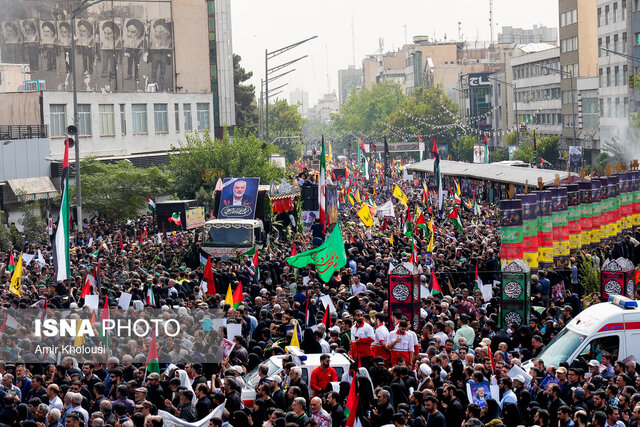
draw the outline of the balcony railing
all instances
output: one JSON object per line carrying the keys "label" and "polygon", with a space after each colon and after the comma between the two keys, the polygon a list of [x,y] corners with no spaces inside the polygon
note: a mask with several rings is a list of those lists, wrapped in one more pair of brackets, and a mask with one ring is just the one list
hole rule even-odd
{"label": "balcony railing", "polygon": [[47,138],[48,134],[48,127],[45,125],[0,125],[0,140],[13,140],[24,139]]}

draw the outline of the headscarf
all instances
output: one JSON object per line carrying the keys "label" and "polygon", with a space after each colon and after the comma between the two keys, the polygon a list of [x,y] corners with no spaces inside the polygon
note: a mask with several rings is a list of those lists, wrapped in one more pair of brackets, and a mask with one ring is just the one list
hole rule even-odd
{"label": "headscarf", "polygon": [[195,404],[196,400],[196,397],[194,392],[188,375],[185,370],[179,370],[177,371],[179,375],[180,382],[180,386],[184,387],[188,390],[190,390],[193,394],[192,400],[192,404]]}

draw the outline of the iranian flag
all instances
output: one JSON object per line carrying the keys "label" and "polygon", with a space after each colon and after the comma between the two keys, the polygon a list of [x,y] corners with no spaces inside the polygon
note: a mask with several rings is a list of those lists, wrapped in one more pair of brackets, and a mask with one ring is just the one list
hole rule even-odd
{"label": "iranian flag", "polygon": [[464,230],[463,229],[457,206],[456,208],[455,206],[454,209],[449,213],[447,217],[454,225],[458,230],[462,232]]}
{"label": "iranian flag", "polygon": [[156,208],[156,204],[155,203],[152,199],[148,197],[148,208],[151,212],[155,212]]}
{"label": "iranian flag", "polygon": [[70,269],[69,244],[69,181],[68,177],[69,171],[69,139],[65,139],[65,148],[63,160],[61,182],[61,200],[54,245],[54,262],[56,273],[56,280],[59,282],[71,278]]}
{"label": "iranian flag", "polygon": [[181,220],[180,212],[174,212],[170,218],[168,220],[169,222],[173,222],[175,225],[180,226],[182,225]]}
{"label": "iranian flag", "polygon": [[160,372],[156,342],[155,333],[152,338],[146,363],[147,372],[154,372],[159,374]]}
{"label": "iranian flag", "polygon": [[156,302],[152,284],[149,284],[147,291],[146,298],[146,302],[147,306],[152,306],[152,307],[156,305]]}
{"label": "iranian flag", "polygon": [[318,201],[319,215],[320,221],[323,227],[323,232],[325,229],[326,220],[325,199],[326,177],[326,163],[325,150],[324,137],[322,137],[322,150],[320,158],[320,167],[318,181],[319,190],[318,193]]}

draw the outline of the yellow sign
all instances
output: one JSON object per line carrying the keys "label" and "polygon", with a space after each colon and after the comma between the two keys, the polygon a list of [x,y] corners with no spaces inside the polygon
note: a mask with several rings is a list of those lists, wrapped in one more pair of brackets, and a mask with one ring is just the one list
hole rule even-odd
{"label": "yellow sign", "polygon": [[408,199],[404,192],[396,185],[393,191],[393,197],[397,198],[402,205],[406,206],[408,201]]}
{"label": "yellow sign", "polygon": [[361,219],[365,226],[370,227],[374,226],[373,225],[373,220],[369,208],[366,204],[362,204],[361,208],[358,212],[358,215]]}
{"label": "yellow sign", "polygon": [[197,208],[188,209],[186,212],[186,230],[191,229],[199,227],[204,226],[205,222],[205,216],[204,207],[195,207]]}

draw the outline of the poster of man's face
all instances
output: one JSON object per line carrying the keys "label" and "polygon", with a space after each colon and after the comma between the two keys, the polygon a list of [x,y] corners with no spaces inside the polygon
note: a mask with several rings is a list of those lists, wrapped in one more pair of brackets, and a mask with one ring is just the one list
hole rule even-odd
{"label": "poster of man's face", "polygon": [[77,45],[81,46],[92,47],[94,44],[94,28],[93,21],[89,19],[76,21]]}
{"label": "poster of man's face", "polygon": [[58,30],[55,22],[51,21],[42,21],[40,25],[41,25],[40,31],[41,37],[41,43],[44,45],[54,45],[57,41],[57,34]]}
{"label": "poster of man's face", "polygon": [[117,21],[110,20],[106,21],[102,21],[100,24],[100,48],[104,50],[110,50],[119,48],[121,44],[121,40],[122,34],[121,27]]}
{"label": "poster of man's face", "polygon": [[140,20],[136,19],[129,19],[125,24],[125,29],[124,48],[140,48],[142,42],[144,38],[145,32],[144,24]]}
{"label": "poster of man's face", "polygon": [[63,21],[57,23],[58,29],[58,35],[57,42],[58,45],[66,47],[71,45],[71,27],[70,22]]}
{"label": "poster of man's face", "polygon": [[38,20],[34,19],[27,19],[19,21],[22,30],[23,38],[24,42],[39,42]]}
{"label": "poster of man's face", "polygon": [[171,49],[172,45],[172,39],[171,22],[169,22],[164,19],[159,19],[152,22],[151,29],[151,37],[150,39],[151,49]]}
{"label": "poster of man's face", "polygon": [[3,22],[2,25],[3,35],[5,43],[8,44],[20,43],[22,39],[20,30],[17,22]]}
{"label": "poster of man's face", "polygon": [[223,187],[221,195],[218,218],[254,219],[255,215],[255,209],[258,192],[259,182],[259,178],[225,178],[223,182]]}

